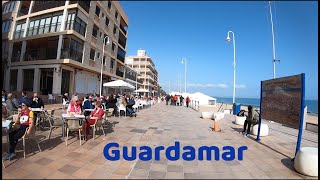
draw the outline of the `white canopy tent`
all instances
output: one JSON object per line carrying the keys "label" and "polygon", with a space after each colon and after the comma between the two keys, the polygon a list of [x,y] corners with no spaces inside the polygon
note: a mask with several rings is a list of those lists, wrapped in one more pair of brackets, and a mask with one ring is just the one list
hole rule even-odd
{"label": "white canopy tent", "polygon": [[199,101],[199,105],[212,105],[216,106],[216,101],[217,103],[216,99],[211,97],[199,92],[195,93],[190,95],[190,99],[193,100]]}
{"label": "white canopy tent", "polygon": [[122,95],[122,90],[127,89],[131,90],[135,89],[135,87],[128,83],[123,81],[124,80],[115,80],[117,81],[113,81],[106,83],[104,83],[103,86],[111,88],[119,89],[121,92]]}

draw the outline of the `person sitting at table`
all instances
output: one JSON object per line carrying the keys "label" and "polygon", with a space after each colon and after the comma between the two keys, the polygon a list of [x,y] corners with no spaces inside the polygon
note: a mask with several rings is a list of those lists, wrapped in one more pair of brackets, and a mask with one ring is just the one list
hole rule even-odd
{"label": "person sitting at table", "polygon": [[15,93],[13,93],[12,96],[12,101],[17,108],[19,105],[19,101],[18,103],[17,97]]}
{"label": "person sitting at table", "polygon": [[14,103],[13,103],[12,99],[12,95],[10,92],[7,96],[6,105],[7,113],[9,116],[14,114],[14,112],[18,110]]}
{"label": "person sitting at table", "polygon": [[75,96],[72,99],[72,100],[68,106],[67,110],[67,114],[73,114],[71,115],[77,114],[81,114],[82,112],[80,104],[81,103],[78,98],[79,97]]}
{"label": "person sitting at table", "polygon": [[44,108],[44,104],[42,98],[38,97],[38,94],[36,93],[34,93],[32,101],[30,107],[33,108]]}
{"label": "person sitting at table", "polygon": [[90,125],[93,125],[96,121],[97,119],[101,119],[103,117],[104,113],[104,112],[101,105],[101,101],[96,101],[95,103],[95,107],[94,111],[91,112],[89,117],[87,117],[86,122],[84,126],[86,131],[86,137],[87,135],[86,139],[88,140],[90,136],[89,137],[90,131]]}
{"label": "person sitting at table", "polygon": [[69,105],[70,101],[68,95],[68,93],[64,93],[64,95],[62,97],[63,103],[63,107],[65,107]]}
{"label": "person sitting at table", "polygon": [[29,98],[28,97],[26,92],[22,92],[22,96],[18,101],[19,104],[21,104],[26,101],[27,101],[28,104],[31,104],[31,102]]}
{"label": "person sitting at table", "polygon": [[109,96],[109,98],[107,102],[106,108],[113,108],[114,109],[113,114],[113,115],[118,116],[117,111],[117,105],[116,107],[117,99],[115,98],[116,96],[112,94]]}
{"label": "person sitting at table", "polygon": [[[94,109],[93,101],[93,97],[91,95],[87,98],[89,99],[85,101],[83,107],[84,111],[86,109]],[[84,114],[85,116],[89,116],[91,112],[89,111],[85,111]]]}
{"label": "person sitting at table", "polygon": [[32,111],[27,107],[28,103],[27,102],[23,102],[21,105],[21,109],[22,110],[18,109],[18,117],[15,121],[15,124],[20,124],[19,128],[14,130],[9,133],[9,152],[5,154],[4,159],[9,160],[16,156],[15,149],[16,146],[18,142],[18,140],[24,136],[27,128],[29,127],[28,132],[27,130],[27,135],[31,135],[31,134],[34,129],[34,125],[33,120],[34,122],[34,116]]}

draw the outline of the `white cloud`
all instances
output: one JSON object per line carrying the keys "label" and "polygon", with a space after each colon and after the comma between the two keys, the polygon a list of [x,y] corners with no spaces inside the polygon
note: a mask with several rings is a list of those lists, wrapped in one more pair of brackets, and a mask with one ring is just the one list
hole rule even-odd
{"label": "white cloud", "polygon": [[228,85],[224,84],[213,84],[207,83],[207,84],[191,83],[186,84],[188,85],[188,87],[204,88],[228,88]]}
{"label": "white cloud", "polygon": [[236,88],[241,89],[247,88],[246,87],[246,85],[242,84],[236,84]]}

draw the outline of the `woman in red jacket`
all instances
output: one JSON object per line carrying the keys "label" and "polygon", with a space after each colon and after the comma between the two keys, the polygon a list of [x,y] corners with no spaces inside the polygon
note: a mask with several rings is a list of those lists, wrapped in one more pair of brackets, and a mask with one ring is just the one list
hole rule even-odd
{"label": "woman in red jacket", "polygon": [[187,96],[186,101],[187,109],[190,101],[190,100],[189,96]]}
{"label": "woman in red jacket", "polygon": [[103,117],[104,113],[103,109],[102,108],[101,101],[96,101],[95,103],[95,107],[94,111],[92,111],[90,115],[86,120],[85,126],[84,126],[86,129],[86,135],[87,135],[86,139],[89,139],[90,127],[90,125],[93,125],[96,121],[97,119],[101,119]]}

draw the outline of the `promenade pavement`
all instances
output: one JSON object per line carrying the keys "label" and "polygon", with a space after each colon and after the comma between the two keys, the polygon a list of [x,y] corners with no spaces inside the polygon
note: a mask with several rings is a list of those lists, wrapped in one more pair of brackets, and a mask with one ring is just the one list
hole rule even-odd
{"label": "promenade pavement", "polygon": [[[61,129],[54,130],[50,140],[46,139],[49,131],[36,131],[43,152],[38,151],[37,147],[32,141],[27,142],[27,158],[23,159],[22,142],[17,143],[17,158],[11,161],[5,161],[6,168],[2,170],[2,178],[9,179],[36,179],[40,178],[55,179],[105,179],[109,178],[114,179],[164,179],[182,178],[189,179],[238,179],[242,178],[263,179],[301,179],[310,178],[297,173],[293,168],[293,164],[291,160],[294,156],[298,131],[275,123],[269,125],[269,136],[261,138],[261,143],[255,142],[255,136],[246,138],[239,134],[243,127],[233,123],[234,116],[226,115],[224,120],[220,121],[221,132],[212,132],[213,121],[200,118],[200,113],[190,108],[165,105],[165,103],[158,103],[151,107],[137,112],[137,117],[112,117],[105,128],[106,136],[99,132],[95,140],[90,139],[81,146],[75,135],[70,138],[67,147],[61,139]],[[182,147],[188,145],[194,146],[196,148],[202,146],[218,146],[222,152],[222,146],[232,146],[236,149],[241,146],[248,146],[248,150],[244,151],[243,160],[225,161],[220,158],[219,162],[214,160],[209,161],[205,160],[184,161],[181,157],[179,161],[168,161],[162,151],[160,161],[153,160],[149,161],[126,161],[122,159],[118,161],[107,161],[103,155],[103,148],[107,143],[116,142],[122,146],[140,146],[147,145],[153,148],[160,145],[166,147],[174,145],[174,141],[179,141]],[[318,138],[316,133],[304,131],[302,142],[302,146],[318,147]],[[3,142],[3,153],[8,145]],[[60,115],[59,110],[56,115]],[[46,108],[50,108],[49,104]]]}

